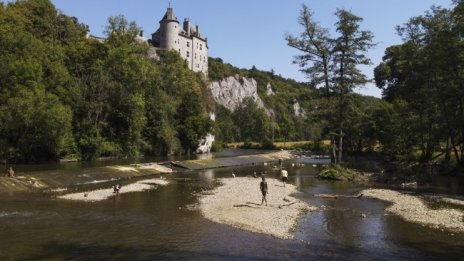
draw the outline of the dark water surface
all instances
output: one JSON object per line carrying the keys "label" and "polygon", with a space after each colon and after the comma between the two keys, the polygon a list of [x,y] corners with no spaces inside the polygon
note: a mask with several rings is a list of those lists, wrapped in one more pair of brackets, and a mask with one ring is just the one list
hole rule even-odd
{"label": "dark water surface", "polygon": [[[364,187],[347,183],[322,182],[314,178],[319,169],[309,164],[292,167],[289,161],[286,167],[289,172],[291,182],[302,192],[295,197],[320,207],[320,211],[303,216],[294,234],[297,240],[282,240],[266,235],[249,232],[212,222],[202,217],[199,211],[190,207],[198,202],[198,193],[210,190],[218,185],[217,178],[230,177],[233,170],[237,176],[247,176],[254,170],[251,166],[175,174],[168,176],[169,185],[144,192],[122,194],[105,201],[94,203],[72,202],[56,199],[49,194],[35,193],[4,195],[0,198],[0,260],[463,260],[464,248],[464,234],[455,234],[407,222],[394,215],[386,215],[384,211],[387,204],[380,201],[369,199],[342,198],[335,200],[317,198],[313,194],[330,193],[351,195],[359,192]],[[255,166],[258,173],[266,171],[268,178],[276,177],[278,173],[269,166]],[[463,195],[462,183],[458,183],[454,195]],[[437,190],[440,194],[445,186],[441,182]],[[426,192],[433,192],[434,187],[428,187]],[[98,185],[108,187],[107,183]]]}

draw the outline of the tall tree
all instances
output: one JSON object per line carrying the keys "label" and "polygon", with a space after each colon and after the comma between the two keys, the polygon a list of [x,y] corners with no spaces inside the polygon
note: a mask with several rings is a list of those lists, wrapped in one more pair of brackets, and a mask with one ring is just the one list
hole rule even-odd
{"label": "tall tree", "polygon": [[355,87],[366,84],[368,81],[367,77],[358,69],[358,65],[366,65],[371,63],[366,54],[369,49],[374,46],[372,32],[360,29],[360,24],[363,19],[344,9],[338,9],[335,14],[339,20],[335,23],[335,28],[338,35],[336,38],[331,38],[328,33],[327,29],[322,27],[317,23],[313,21],[313,14],[306,5],[303,5],[298,21],[304,29],[303,33],[298,38],[290,35],[285,36],[289,45],[300,50],[303,54],[295,57],[295,61],[299,63],[303,72],[305,72],[315,86],[319,85],[323,82],[328,97],[331,90],[337,97],[338,116],[336,129],[338,129],[338,156],[336,161],[341,162],[343,153],[343,131],[346,113],[348,104],[347,99]]}
{"label": "tall tree", "polygon": [[322,85],[325,90],[326,96],[328,97],[330,93],[331,83],[331,75],[332,71],[330,67],[331,63],[333,47],[333,42],[329,34],[328,29],[321,27],[318,23],[313,20],[313,13],[307,6],[303,4],[298,21],[298,23],[303,27],[303,31],[298,38],[287,33],[285,37],[289,46],[293,47],[302,52],[303,53],[294,57],[294,63],[298,63],[301,68],[301,71],[310,79],[312,86],[318,86]]}
{"label": "tall tree", "polygon": [[339,34],[335,41],[333,52],[334,58],[334,90],[339,98],[338,106],[339,114],[339,141],[338,162],[342,162],[343,148],[343,131],[345,120],[345,115],[347,107],[347,100],[348,94],[352,93],[355,87],[366,84],[368,81],[367,77],[362,73],[358,67],[360,65],[368,65],[371,61],[366,55],[367,51],[374,46],[373,39],[373,32],[360,29],[360,23],[364,20],[357,16],[346,10],[339,8],[335,14],[338,18],[338,22],[335,24],[336,30]]}
{"label": "tall tree", "polygon": [[462,35],[464,22],[464,4],[460,1],[454,1],[456,5],[452,10],[434,6],[424,15],[411,18],[406,24],[397,27],[398,32],[405,42],[401,45],[388,48],[381,64],[376,67],[375,72],[377,86],[383,89],[384,98],[390,101],[399,99],[404,100],[406,110],[417,118],[417,122],[412,122],[412,126],[416,126],[409,135],[414,137],[416,141],[415,146],[422,151],[421,160],[426,161],[432,160],[435,151],[441,150],[440,144],[447,144],[445,151],[445,161],[450,161],[450,152],[453,151],[456,161],[463,166],[464,145],[463,141],[464,133],[464,83],[464,68],[463,51],[464,42]]}

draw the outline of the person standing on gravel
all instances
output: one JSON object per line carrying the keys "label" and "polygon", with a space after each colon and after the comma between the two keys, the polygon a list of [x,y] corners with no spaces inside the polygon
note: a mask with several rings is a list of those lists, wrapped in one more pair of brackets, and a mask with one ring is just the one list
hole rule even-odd
{"label": "person standing on gravel", "polygon": [[261,205],[264,203],[262,202],[266,202],[266,207],[267,205],[267,201],[266,196],[268,192],[268,188],[267,183],[264,176],[262,176],[262,180],[260,184],[260,188],[262,195],[262,201]]}
{"label": "person standing on gravel", "polygon": [[281,179],[284,185],[285,188],[285,185],[288,179],[288,172],[285,170],[281,170]]}

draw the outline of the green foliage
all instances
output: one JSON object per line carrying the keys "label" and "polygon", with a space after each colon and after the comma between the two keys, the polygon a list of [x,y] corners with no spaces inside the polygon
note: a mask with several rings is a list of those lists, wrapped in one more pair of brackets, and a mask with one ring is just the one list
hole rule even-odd
{"label": "green foliage", "polygon": [[330,67],[332,62],[333,50],[335,41],[331,40],[328,30],[320,26],[317,22],[313,21],[313,17],[314,13],[303,3],[298,22],[304,29],[299,38],[288,34],[285,37],[289,46],[297,49],[303,53],[294,57],[295,59],[294,63],[298,63],[301,68],[301,71],[307,75],[313,86],[324,86],[326,96],[329,96],[333,81],[331,78],[332,73]]}
{"label": "green foliage", "polygon": [[215,143],[219,143],[226,144],[241,140],[239,136],[238,138],[239,129],[234,123],[232,116],[232,112],[222,106],[218,106],[216,113],[216,121],[214,127]]}
{"label": "green foliage", "polygon": [[[286,38],[288,45],[299,50],[302,54],[295,57],[295,63],[298,63],[302,69],[312,81],[315,86],[323,86],[328,100],[336,102],[337,108],[337,112],[327,117],[336,119],[331,128],[338,131],[338,154],[337,161],[341,162],[342,158],[344,130],[346,123],[346,112],[349,106],[348,100],[355,87],[366,84],[368,80],[358,67],[360,65],[366,65],[370,64],[370,60],[366,55],[367,51],[375,45],[372,43],[373,37],[372,32],[359,29],[363,19],[344,9],[337,9],[335,15],[339,19],[335,24],[335,30],[338,36],[333,38],[328,34],[329,30],[321,26],[313,20],[313,14],[307,6],[303,4],[298,21],[303,28],[303,32],[298,38],[287,34]],[[331,95],[337,96],[336,100],[331,99]]]}
{"label": "green foliage", "polygon": [[258,107],[254,100],[250,97],[245,98],[241,105],[234,111],[233,116],[235,124],[239,127],[240,135],[240,139],[246,141],[258,141],[262,145],[270,138],[271,132],[271,127],[269,119],[264,109]]}
{"label": "green foliage", "polygon": [[[286,79],[271,72],[262,71],[253,66],[251,69],[239,69],[234,67],[229,64],[223,64],[221,58],[210,58],[209,75],[211,79],[231,76],[238,74],[244,77],[253,78],[258,83],[258,94],[265,104],[267,108],[271,108],[273,112],[272,116],[267,116],[269,121],[269,130],[268,137],[272,142],[272,137],[276,141],[306,140],[309,139],[320,138],[325,135],[324,128],[325,124],[325,120],[320,117],[321,111],[328,105],[326,101],[321,100],[319,91],[307,84],[297,82],[291,79]],[[216,119],[215,130],[216,140],[226,142],[242,141],[240,134],[239,126],[235,124],[231,117],[230,112],[224,113],[226,109],[219,106],[216,111]],[[293,105],[296,100],[307,114],[306,117],[295,116]],[[267,91],[268,83],[275,95],[268,95]],[[260,142],[261,138],[259,138],[256,142]],[[211,68],[211,63],[214,64]]]}
{"label": "green foliage", "polygon": [[221,58],[213,58],[209,57],[208,60],[208,75],[210,79],[210,80],[215,81],[220,80],[226,77],[235,75],[236,74],[240,74],[240,70],[236,68],[229,64],[224,64]]}
{"label": "green foliage", "polygon": [[331,164],[329,167],[321,171],[317,176],[317,178],[322,179],[332,180],[343,181],[361,181],[365,179],[361,173],[349,168],[347,168],[339,164]]}
{"label": "green foliage", "polygon": [[0,97],[0,155],[2,159],[21,161],[41,161],[54,160],[71,155],[79,155],[80,159],[90,160],[103,156],[127,157],[143,154],[171,154],[192,151],[201,137],[211,130],[211,124],[202,101],[206,99],[202,79],[189,70],[184,60],[175,52],[160,52],[160,61],[154,61],[147,56],[148,46],[135,42],[139,29],[134,22],[129,22],[122,16],[109,17],[106,29],[108,39],[104,42],[86,38],[87,27],[74,18],[60,13],[49,0],[26,0],[0,5]]}
{"label": "green foliage", "polygon": [[421,152],[419,157],[421,161],[432,161],[435,153],[443,151],[445,155],[444,162],[449,162],[453,153],[458,165],[463,165],[464,147],[464,90],[463,80],[464,76],[463,64],[464,50],[464,41],[462,37],[462,30],[464,26],[464,4],[460,1],[455,1],[453,9],[446,9],[434,6],[423,15],[411,18],[407,23],[396,28],[405,43],[387,48],[382,63],[375,68],[375,78],[377,86],[382,89],[384,98],[393,103],[393,107],[387,115],[393,123],[388,130],[396,136],[384,136],[383,144],[387,153],[395,158],[404,159],[410,159],[413,150],[417,149]]}
{"label": "green foliage", "polygon": [[0,105],[0,120],[1,124],[0,131],[4,140],[3,143],[9,147],[10,154],[4,155],[15,161],[37,161],[51,159],[57,159],[61,156],[73,151],[68,151],[72,146],[71,122],[72,116],[70,109],[62,104],[57,97],[52,94],[46,93],[42,88],[38,87],[31,90],[26,88],[22,88],[16,92],[14,96],[10,96],[4,104]]}

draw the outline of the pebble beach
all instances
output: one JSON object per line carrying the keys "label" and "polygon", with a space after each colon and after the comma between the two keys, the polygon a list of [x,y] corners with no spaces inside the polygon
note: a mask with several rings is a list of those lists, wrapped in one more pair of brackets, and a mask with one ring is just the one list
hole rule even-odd
{"label": "pebble beach", "polygon": [[314,211],[318,208],[309,205],[291,196],[293,194],[298,192],[295,186],[288,184],[284,187],[282,182],[275,179],[266,179],[268,186],[267,205],[261,205],[261,194],[259,186],[261,178],[239,177],[237,178],[219,179],[222,185],[207,194],[202,196],[200,200],[200,210],[205,217],[215,222],[258,233],[261,233],[284,239],[293,239],[292,231],[296,228],[298,218],[303,214],[310,211]]}
{"label": "pebble beach", "polygon": [[[62,199],[78,201],[93,202],[105,200],[118,194],[114,193],[113,192],[113,188],[106,189],[102,189],[83,192],[65,194],[57,197]],[[131,184],[123,185],[119,192],[119,194],[122,194],[134,192],[138,192],[153,189],[153,187],[157,185],[164,186],[170,183],[164,179],[155,178],[153,179],[147,179],[141,180]]]}
{"label": "pebble beach", "polygon": [[[392,203],[393,204],[386,209],[387,212],[395,214],[410,222],[418,223],[430,227],[449,230],[451,231],[464,232],[464,211],[452,208],[446,208],[432,209],[419,197],[406,194],[391,190],[383,189],[368,189],[361,192],[364,196],[378,199]],[[464,201],[454,200],[450,203],[457,205],[463,205]]]}

